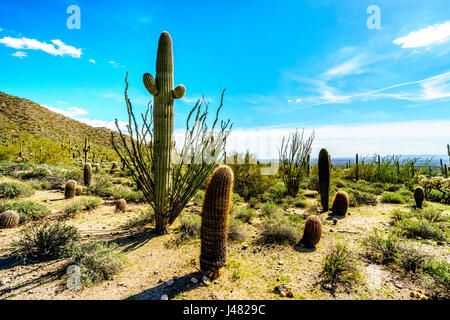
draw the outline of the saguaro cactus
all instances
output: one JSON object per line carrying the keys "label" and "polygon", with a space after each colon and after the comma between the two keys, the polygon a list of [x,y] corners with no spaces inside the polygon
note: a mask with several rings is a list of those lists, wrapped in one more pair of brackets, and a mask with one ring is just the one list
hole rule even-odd
{"label": "saguaro cactus", "polygon": [[84,144],[83,150],[84,154],[84,162],[87,163],[88,159],[88,152],[90,151],[91,147],[89,143],[87,135],[86,137],[85,135]]}
{"label": "saguaro cactus", "polygon": [[358,181],[359,179],[359,173],[358,169],[359,165],[358,166],[359,162],[359,158],[357,153],[356,155],[355,160],[355,180]]}
{"label": "saguaro cactus", "polygon": [[200,266],[202,271],[210,278],[217,278],[221,268],[225,265],[227,240],[228,236],[228,218],[231,205],[231,201],[234,179],[234,175],[232,169],[226,165],[221,165],[215,169],[207,184],[204,199],[202,211],[201,234],[201,245]]}
{"label": "saguaro cactus", "polygon": [[416,205],[416,207],[421,209],[422,207],[425,196],[425,193],[423,188],[421,187],[416,187],[414,191],[414,197]]}
{"label": "saguaro cactus", "polygon": [[324,148],[320,150],[318,160],[318,168],[319,184],[320,198],[322,206],[324,212],[328,211],[329,207],[329,198],[330,176],[330,158],[327,150]]}
{"label": "saguaro cactus", "polygon": [[309,248],[314,248],[320,240],[322,236],[322,223],[318,216],[314,215],[310,215],[307,219],[305,224],[303,237],[296,246],[298,248],[304,247]]}
{"label": "saguaro cactus", "polygon": [[174,99],[179,99],[183,97],[185,93],[185,87],[179,84],[174,90],[174,85],[173,74],[174,68],[173,64],[172,41],[168,32],[163,32],[160,37],[158,46],[156,66],[156,79],[152,77],[149,73],[145,73],[143,77],[143,81],[146,88],[154,97],[153,119],[154,123],[154,160],[156,168],[155,173],[155,207],[161,212],[155,212],[156,220],[156,226],[159,233],[168,233],[169,222],[166,213],[169,209],[169,191],[171,187],[172,152],[173,144]]}

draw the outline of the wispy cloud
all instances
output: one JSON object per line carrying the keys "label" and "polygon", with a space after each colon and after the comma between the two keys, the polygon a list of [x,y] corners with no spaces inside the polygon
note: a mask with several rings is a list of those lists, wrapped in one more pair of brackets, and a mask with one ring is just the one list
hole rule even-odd
{"label": "wispy cloud", "polygon": [[79,58],[82,54],[82,50],[66,44],[60,40],[56,39],[50,41],[54,44],[50,44],[36,40],[37,39],[21,38],[5,37],[0,39],[0,43],[2,43],[8,47],[17,49],[30,50],[40,50],[52,55],[57,56],[63,56],[67,55],[72,57]]}
{"label": "wispy cloud", "polygon": [[117,62],[113,61],[109,61],[108,63],[114,68],[124,68],[124,66]]}
{"label": "wispy cloud", "polygon": [[367,64],[366,55],[364,54],[359,54],[354,57],[338,65],[333,67],[324,73],[324,77],[328,79],[336,77],[340,77],[353,74],[359,74],[363,73],[368,70],[362,67]]}
{"label": "wispy cloud", "polygon": [[27,57],[27,53],[26,52],[18,51],[14,53],[13,52],[12,56],[17,57],[23,59],[21,58]]}
{"label": "wispy cloud", "polygon": [[89,62],[91,63],[96,64],[96,61],[94,59],[90,59]]}
{"label": "wispy cloud", "polygon": [[422,29],[415,31],[410,32],[409,34],[403,37],[398,38],[393,41],[394,44],[401,45],[402,48],[414,48],[432,45],[433,44],[438,44],[446,42],[450,40],[450,21],[446,21],[445,23],[432,25]]}

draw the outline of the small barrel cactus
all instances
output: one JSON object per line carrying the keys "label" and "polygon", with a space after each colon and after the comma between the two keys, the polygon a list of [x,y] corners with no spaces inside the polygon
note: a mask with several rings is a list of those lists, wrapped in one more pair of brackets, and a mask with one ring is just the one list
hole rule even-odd
{"label": "small barrel cactus", "polygon": [[228,224],[234,179],[234,175],[232,169],[226,165],[222,165],[215,169],[207,184],[202,209],[201,234],[201,245],[200,268],[209,278],[214,279],[219,277],[221,268],[225,265],[226,257],[226,250],[228,234],[229,229]]}
{"label": "small barrel cactus", "polygon": [[307,219],[305,224],[303,237],[300,241],[296,246],[299,247],[314,248],[320,240],[322,236],[322,223],[318,216],[314,215],[310,215]]}
{"label": "small barrel cactus", "polygon": [[82,195],[83,194],[83,190],[82,186],[77,185],[75,189],[75,195],[78,196]]}
{"label": "small barrel cactus", "polygon": [[86,163],[84,167],[84,185],[86,186],[90,186],[92,182],[93,173],[92,171],[92,167],[90,163]]}
{"label": "small barrel cactus", "polygon": [[115,201],[115,211],[118,211],[125,212],[126,210],[127,203],[125,199],[119,199]]}
{"label": "small barrel cactus", "polygon": [[324,148],[320,150],[318,160],[318,168],[319,184],[320,198],[322,206],[324,212],[328,211],[329,207],[329,199],[330,177],[330,158],[327,150]]}
{"label": "small barrel cactus", "polygon": [[7,228],[14,228],[18,226],[20,221],[20,217],[17,212],[16,212],[12,210],[7,210],[0,214],[0,227]]}
{"label": "small barrel cactus", "polygon": [[335,195],[333,200],[332,207],[332,212],[336,215],[341,216],[345,216],[347,213],[349,206],[349,198],[348,194],[344,191],[338,191]]}
{"label": "small barrel cactus", "polygon": [[70,180],[65,183],[64,193],[65,199],[75,198],[77,184],[75,180]]}
{"label": "small barrel cactus", "polygon": [[423,188],[419,186],[414,189],[414,197],[416,205],[416,207],[421,209],[422,207],[425,196],[425,193]]}

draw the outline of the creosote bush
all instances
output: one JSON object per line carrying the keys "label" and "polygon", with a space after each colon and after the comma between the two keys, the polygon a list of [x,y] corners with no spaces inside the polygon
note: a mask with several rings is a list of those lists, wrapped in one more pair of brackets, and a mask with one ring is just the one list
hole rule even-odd
{"label": "creosote bush", "polygon": [[14,198],[22,196],[26,196],[30,195],[34,192],[32,188],[29,186],[23,183],[11,182],[0,182],[0,198]]}
{"label": "creosote bush", "polygon": [[15,211],[19,214],[21,223],[26,223],[26,222],[39,220],[43,218],[50,213],[50,210],[43,204],[36,202],[28,200],[19,200],[5,203],[0,206],[0,212],[7,210],[11,210]]}
{"label": "creosote bush", "polygon": [[88,196],[82,196],[80,197],[75,199],[65,205],[62,210],[63,216],[63,217],[67,218],[71,218],[75,216],[77,214],[82,211],[88,211],[96,208],[102,203],[102,199],[98,197]]}
{"label": "creosote bush", "polygon": [[402,204],[406,202],[406,200],[400,193],[388,192],[384,192],[382,195],[381,202],[386,203],[398,204]]}
{"label": "creosote bush", "polygon": [[385,264],[390,264],[396,262],[401,249],[398,238],[394,235],[390,234],[384,237],[379,230],[375,230],[373,234],[365,238],[362,242],[366,249],[366,256],[372,261],[376,263]]}
{"label": "creosote bush", "polygon": [[69,226],[63,223],[57,223],[51,224],[47,222],[42,225],[35,225],[23,231],[23,235],[21,239],[12,243],[13,253],[14,255],[20,257],[24,262],[28,259],[40,259],[58,258],[64,256],[67,252],[67,247],[70,243],[78,240],[80,236],[78,229],[72,226]]}
{"label": "creosote bush", "polygon": [[359,275],[353,259],[347,245],[341,243],[337,243],[331,247],[329,251],[324,258],[323,263],[323,269],[321,273],[321,277],[324,284],[326,283],[331,285],[331,290],[334,291],[336,287],[340,284],[348,286],[355,282],[358,279]]}
{"label": "creosote bush", "polygon": [[293,245],[299,242],[300,238],[298,230],[300,230],[299,226],[282,213],[281,212],[277,212],[265,219],[261,225],[261,235],[260,242],[267,244],[271,243],[282,244],[289,244]]}

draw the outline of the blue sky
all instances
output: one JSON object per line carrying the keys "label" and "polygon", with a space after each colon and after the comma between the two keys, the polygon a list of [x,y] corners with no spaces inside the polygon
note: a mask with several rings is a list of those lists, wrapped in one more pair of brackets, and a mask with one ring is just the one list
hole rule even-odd
{"label": "blue sky", "polygon": [[[177,139],[181,136],[186,114],[203,93],[213,108],[219,104],[221,89],[226,88],[222,117],[232,119],[235,129],[229,143],[229,149],[241,151],[249,149],[262,158],[276,156],[281,137],[298,128],[306,128],[307,132],[315,131],[314,153],[324,146],[335,156],[349,156],[357,152],[361,154],[445,154],[445,145],[450,142],[450,6],[449,1],[262,1],[126,1],[48,1],[0,0],[0,90],[33,101],[86,123],[113,128],[113,119],[128,120],[123,97],[125,74],[129,71],[130,97],[137,111],[142,111],[151,98],[142,84],[142,73],[154,73],[159,34],[166,29],[174,41],[175,85],[184,84],[187,90],[186,97],[175,104]],[[65,11],[69,5],[78,5],[81,12],[81,29],[67,29],[66,22],[70,15]],[[380,8],[380,29],[369,29],[366,23],[371,14],[366,11],[371,4]]]}

